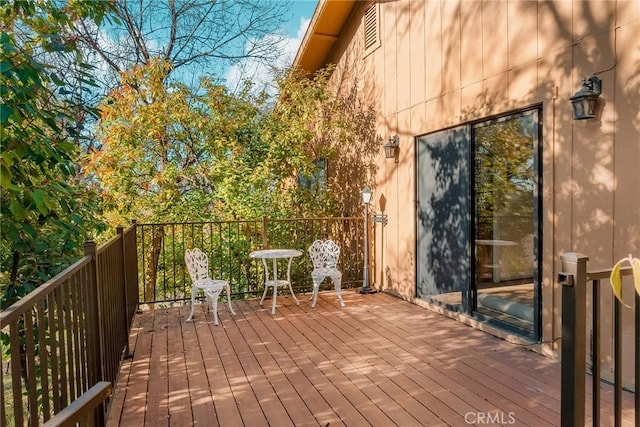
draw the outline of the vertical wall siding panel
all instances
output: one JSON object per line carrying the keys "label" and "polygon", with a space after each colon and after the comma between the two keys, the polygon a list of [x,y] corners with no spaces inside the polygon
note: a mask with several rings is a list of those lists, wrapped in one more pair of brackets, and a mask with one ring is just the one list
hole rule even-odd
{"label": "vertical wall siding panel", "polygon": [[[389,132],[383,136],[385,140],[393,134],[398,134],[397,107],[397,58],[398,54],[397,47],[397,29],[396,24],[397,2],[381,2],[381,16],[382,46],[381,53],[384,62],[383,89],[384,93],[382,115]],[[388,240],[385,250],[385,262],[392,271],[397,271],[397,243],[400,236],[398,225],[394,220],[397,216],[398,194],[398,188],[399,184],[397,171],[399,166],[392,162],[385,162],[385,172],[388,180],[384,188],[384,195],[387,201],[390,228],[387,236],[394,236]],[[376,194],[374,200],[379,201],[380,194]],[[391,276],[395,278],[396,274],[392,272]]]}
{"label": "vertical wall siding panel", "polygon": [[[573,203],[574,221],[573,229],[574,235],[574,248],[590,255],[589,267],[595,269],[611,267],[613,260],[613,194],[614,190],[613,161],[613,142],[615,129],[614,100],[614,73],[610,71],[599,75],[603,82],[603,93],[600,97],[599,104],[602,109],[598,120],[573,121],[573,138],[574,172],[573,179],[576,184]],[[574,47],[574,90],[578,90],[582,78],[604,69],[609,68],[613,65],[612,42],[613,37],[609,33],[585,39]]]}
{"label": "vertical wall siding panel", "polygon": [[413,106],[425,100],[425,70],[426,66],[425,59],[425,9],[427,2],[420,0],[410,0],[410,6],[409,21],[410,27],[409,43],[410,49],[410,80],[411,84],[410,97],[410,105]]}
{"label": "vertical wall siding panel", "polygon": [[609,31],[614,28],[614,20],[611,18],[615,15],[616,5],[617,1],[595,1],[573,0],[573,22],[574,26],[573,31],[575,40]]}
{"label": "vertical wall siding panel", "polygon": [[483,42],[482,33],[482,14],[483,2],[463,2],[459,2],[460,16],[460,62],[461,70],[459,87],[464,87],[474,83],[479,82],[482,78],[482,46]]}
{"label": "vertical wall siding panel", "polygon": [[542,299],[543,303],[542,340],[555,347],[558,343],[552,340],[561,335],[560,313],[556,306],[560,299],[561,288],[557,283],[554,268],[556,260],[571,247],[571,206],[569,185],[571,174],[570,140],[571,134],[569,112],[571,107],[565,98],[556,93],[568,85],[570,70],[567,64],[571,57],[569,51],[556,51],[538,59],[538,87],[543,103],[542,171],[543,175],[542,205],[542,237],[543,241],[542,256],[542,272],[543,276]]}
{"label": "vertical wall siding panel", "polygon": [[483,82],[480,81],[461,88],[461,114],[462,112],[461,120],[466,121],[475,119],[484,115],[484,103]]}
{"label": "vertical wall siding panel", "polygon": [[[640,164],[640,144],[637,137],[630,136],[638,133],[638,120],[640,116],[640,76],[638,72],[638,68],[640,61],[640,9],[636,22],[618,30],[617,38],[617,50],[621,53],[626,46],[636,46],[635,55],[621,56],[618,61],[617,74],[614,81],[605,81],[604,85],[613,85],[613,97],[616,107],[616,135],[614,144],[614,170],[616,190],[614,204],[614,220],[617,227],[614,232],[614,243],[613,254],[615,261],[631,253],[640,258],[640,199],[639,195],[640,181],[640,174],[637,169]],[[636,2],[639,10],[640,2]]]}
{"label": "vertical wall siding panel", "polygon": [[384,85],[384,103],[382,107],[382,113],[386,118],[394,114],[397,110],[397,49],[396,20],[395,22],[397,2],[380,3],[381,23],[381,39],[382,49],[381,49],[384,59],[384,80],[387,84]]}
{"label": "vertical wall siding panel", "polygon": [[396,70],[397,74],[396,81],[398,111],[403,111],[410,107],[411,103],[411,92],[413,89],[411,86],[411,56],[410,29],[410,1],[398,2],[396,6],[396,13],[395,24],[397,28],[396,50],[397,50]]}
{"label": "vertical wall siding panel", "polygon": [[425,106],[425,118],[427,125],[426,129],[423,133],[431,132],[444,126],[443,109],[442,97],[438,97],[433,99],[428,100]]}
{"label": "vertical wall siding panel", "polygon": [[425,48],[426,52],[424,73],[426,96],[427,101],[437,98],[441,95],[443,88],[443,67],[442,20],[442,9],[441,2],[431,1],[429,2],[424,2],[425,18]]}
{"label": "vertical wall siding panel", "polygon": [[442,97],[443,119],[443,126],[447,127],[460,123],[461,119],[461,99],[460,90],[456,90],[456,91],[444,93]]}
{"label": "vertical wall siding panel", "polygon": [[[421,102],[412,107],[411,112],[410,132],[411,136],[421,135],[428,132],[428,121],[426,115],[426,102]],[[410,139],[409,144],[413,145],[415,142]],[[414,162],[413,158],[411,161]]]}
{"label": "vertical wall siding panel", "polygon": [[398,189],[398,197],[401,202],[398,206],[397,219],[399,226],[399,236],[407,236],[402,239],[398,239],[397,250],[398,280],[402,294],[413,294],[415,290],[415,211],[414,207],[415,193],[415,172],[411,166],[415,160],[415,135],[411,128],[411,111],[403,111],[398,116],[398,123],[401,130],[400,138],[402,149],[400,153],[400,163],[405,166],[398,169],[398,179],[401,184]]}
{"label": "vertical wall siding panel", "polygon": [[[616,55],[614,49],[614,40],[615,32],[609,32],[593,36],[587,37],[575,46],[574,53],[575,60],[574,65],[576,70],[581,72],[582,74],[574,76],[580,84],[582,77],[587,77],[597,72],[600,78],[605,79],[600,73],[611,70],[616,63]],[[603,87],[604,92],[612,88],[613,80],[609,79]],[[609,95],[607,106],[609,110],[613,110],[613,98]],[[579,84],[572,90],[576,91],[580,88]],[[608,93],[612,96],[612,91]]]}
{"label": "vertical wall siding panel", "polygon": [[[509,66],[508,59],[508,43],[507,30],[509,26],[507,15],[507,1],[490,1],[482,3],[482,77],[488,78],[501,73],[507,70]],[[534,33],[530,33],[529,37],[535,40]]]}
{"label": "vertical wall siding panel", "polygon": [[538,56],[537,36],[538,32],[538,3],[531,1],[508,1],[508,68],[518,67],[536,60]]}
{"label": "vertical wall siding panel", "polygon": [[[622,52],[630,46],[636,46],[634,55],[621,55],[617,63],[615,78],[608,72],[603,75],[603,85],[610,87],[612,98],[615,102],[614,117],[608,116],[615,126],[615,135],[613,151],[613,170],[615,178],[615,187],[613,211],[613,220],[615,225],[613,237],[613,259],[616,261],[630,254],[640,258],[640,174],[637,169],[640,164],[640,137],[628,137],[638,132],[638,119],[640,115],[640,77],[637,72],[640,61],[640,12],[637,21],[624,27],[618,29],[615,39],[617,43],[616,52]],[[623,376],[630,379],[633,374],[633,351],[623,352]],[[633,286],[630,279],[624,285],[628,292],[624,296],[626,302],[633,302]],[[631,335],[633,328],[625,328],[624,347],[630,349],[633,341]],[[631,325],[633,310],[623,310],[623,324]],[[634,309],[640,311],[640,306]]]}
{"label": "vertical wall siding panel", "polygon": [[[568,100],[568,89],[572,84],[570,63],[571,51],[556,51],[551,54],[543,56],[538,62],[540,81],[541,87],[548,87],[551,99],[547,99],[544,106],[543,144],[543,185],[550,190],[543,198],[543,231],[545,239],[542,243],[553,242],[554,246],[552,250],[548,252],[542,251],[545,257],[543,270],[549,270],[551,283],[555,283],[552,268],[561,254],[572,250],[571,224],[572,220],[572,202],[571,159],[572,117],[571,106]],[[556,287],[555,297],[560,298],[560,288]],[[556,312],[555,320],[559,322],[559,312]],[[556,336],[560,336],[558,328]],[[551,303],[551,298],[546,300]]]}
{"label": "vertical wall siding panel", "polygon": [[538,25],[537,40],[539,55],[541,56],[559,49],[569,49],[573,42],[571,34],[572,2],[564,0],[552,0],[547,2],[539,2],[538,7]]}
{"label": "vertical wall siding panel", "polygon": [[624,0],[618,2],[616,6],[617,8],[617,24],[620,26],[633,23],[636,25],[634,22],[640,20],[640,2],[636,0]]}
{"label": "vertical wall siding panel", "polygon": [[483,81],[483,91],[485,95],[484,103],[487,108],[486,113],[488,115],[497,114],[505,111],[506,105],[508,105],[509,95],[508,88],[509,74],[507,71],[492,77],[488,78]]}
{"label": "vertical wall siding panel", "polygon": [[443,80],[442,93],[446,93],[459,90],[460,84],[461,63],[460,50],[460,8],[457,2],[442,2],[442,30],[441,35],[442,43],[443,69],[442,76]]}
{"label": "vertical wall siding panel", "polygon": [[537,61],[533,61],[524,65],[517,67],[511,69],[508,74],[509,90],[509,108],[520,108],[525,105],[534,103],[540,100],[539,95],[537,82],[538,78]]}

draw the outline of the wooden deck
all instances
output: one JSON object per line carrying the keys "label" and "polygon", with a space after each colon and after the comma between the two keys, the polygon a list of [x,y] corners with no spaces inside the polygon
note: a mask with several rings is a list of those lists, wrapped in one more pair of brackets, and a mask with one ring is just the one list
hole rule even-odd
{"label": "wooden deck", "polygon": [[[332,292],[321,293],[315,310],[310,308],[307,295],[300,295],[301,306],[296,306],[290,297],[279,297],[276,316],[269,315],[270,299],[261,308],[257,300],[234,302],[235,316],[231,316],[224,304],[219,304],[220,326],[213,325],[212,314],[203,303],[197,306],[195,322],[185,323],[189,306],[147,311],[136,316],[130,340],[134,358],[123,363],[108,420],[107,426],[216,426],[365,426],[426,426],[505,425],[558,426],[560,422],[560,366],[558,362],[387,294],[361,295],[352,289],[344,292],[346,307],[341,310]],[[603,412],[603,422],[608,423],[612,413]]]}

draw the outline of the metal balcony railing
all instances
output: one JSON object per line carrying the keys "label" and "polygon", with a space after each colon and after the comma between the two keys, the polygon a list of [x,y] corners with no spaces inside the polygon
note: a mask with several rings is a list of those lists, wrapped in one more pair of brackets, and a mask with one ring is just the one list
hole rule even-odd
{"label": "metal balcony railing", "polygon": [[230,282],[233,298],[253,298],[262,294],[264,274],[261,263],[248,257],[253,250],[268,248],[288,248],[300,250],[306,255],[295,260],[291,272],[294,292],[310,291],[312,287],[311,277],[312,265],[306,251],[314,240],[330,238],[341,247],[339,267],[343,273],[343,287],[358,286],[362,284],[363,242],[362,217],[340,217],[334,218],[276,219],[176,223],[138,224],[138,266],[140,273],[140,304],[168,303],[185,301],[190,298],[191,282],[184,263],[184,254],[186,249],[200,248],[209,258],[210,277]]}
{"label": "metal balcony railing", "polygon": [[[624,307],[617,298],[613,297],[613,312],[602,309],[604,292],[613,293],[607,283],[612,270],[589,271],[587,266],[588,256],[577,253],[566,253],[561,256],[562,265],[558,280],[562,287],[562,304],[561,423],[563,427],[585,426],[585,373],[590,371],[592,376],[591,406],[592,410],[591,418],[594,426],[600,426],[601,392],[603,349],[612,347],[612,362],[614,394],[614,426],[622,426],[622,395],[625,379],[623,371],[623,354],[632,355],[631,372],[626,374],[626,378],[631,378],[635,392],[635,426],[640,426],[640,297],[636,292],[633,307]],[[607,340],[603,339],[602,326],[610,321],[613,316],[612,336]],[[621,269],[622,275],[630,276],[632,272],[630,267]],[[633,321],[623,322],[623,310],[629,310],[627,318]],[[623,337],[623,328],[630,328],[633,332],[626,334],[627,340]],[[589,335],[591,341],[589,347],[586,340]],[[591,333],[586,333],[590,324]],[[590,304],[591,312],[587,311]],[[608,280],[602,283],[603,278]]]}

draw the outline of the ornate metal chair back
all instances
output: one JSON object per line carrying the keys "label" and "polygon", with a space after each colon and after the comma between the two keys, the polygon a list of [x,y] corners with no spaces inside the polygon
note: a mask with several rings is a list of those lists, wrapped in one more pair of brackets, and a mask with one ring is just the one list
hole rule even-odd
{"label": "ornate metal chair back", "polygon": [[202,252],[199,248],[195,248],[192,250],[187,249],[185,253],[185,263],[189,272],[191,278],[194,284],[209,278],[208,267],[208,258],[206,254]]}

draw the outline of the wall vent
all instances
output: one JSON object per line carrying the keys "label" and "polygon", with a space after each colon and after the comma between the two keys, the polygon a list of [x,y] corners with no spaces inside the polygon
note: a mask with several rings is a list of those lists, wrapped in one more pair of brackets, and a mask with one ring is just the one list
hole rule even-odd
{"label": "wall vent", "polygon": [[377,2],[375,2],[366,9],[363,20],[364,34],[364,42],[365,52],[368,53],[380,46],[379,27],[379,6]]}

